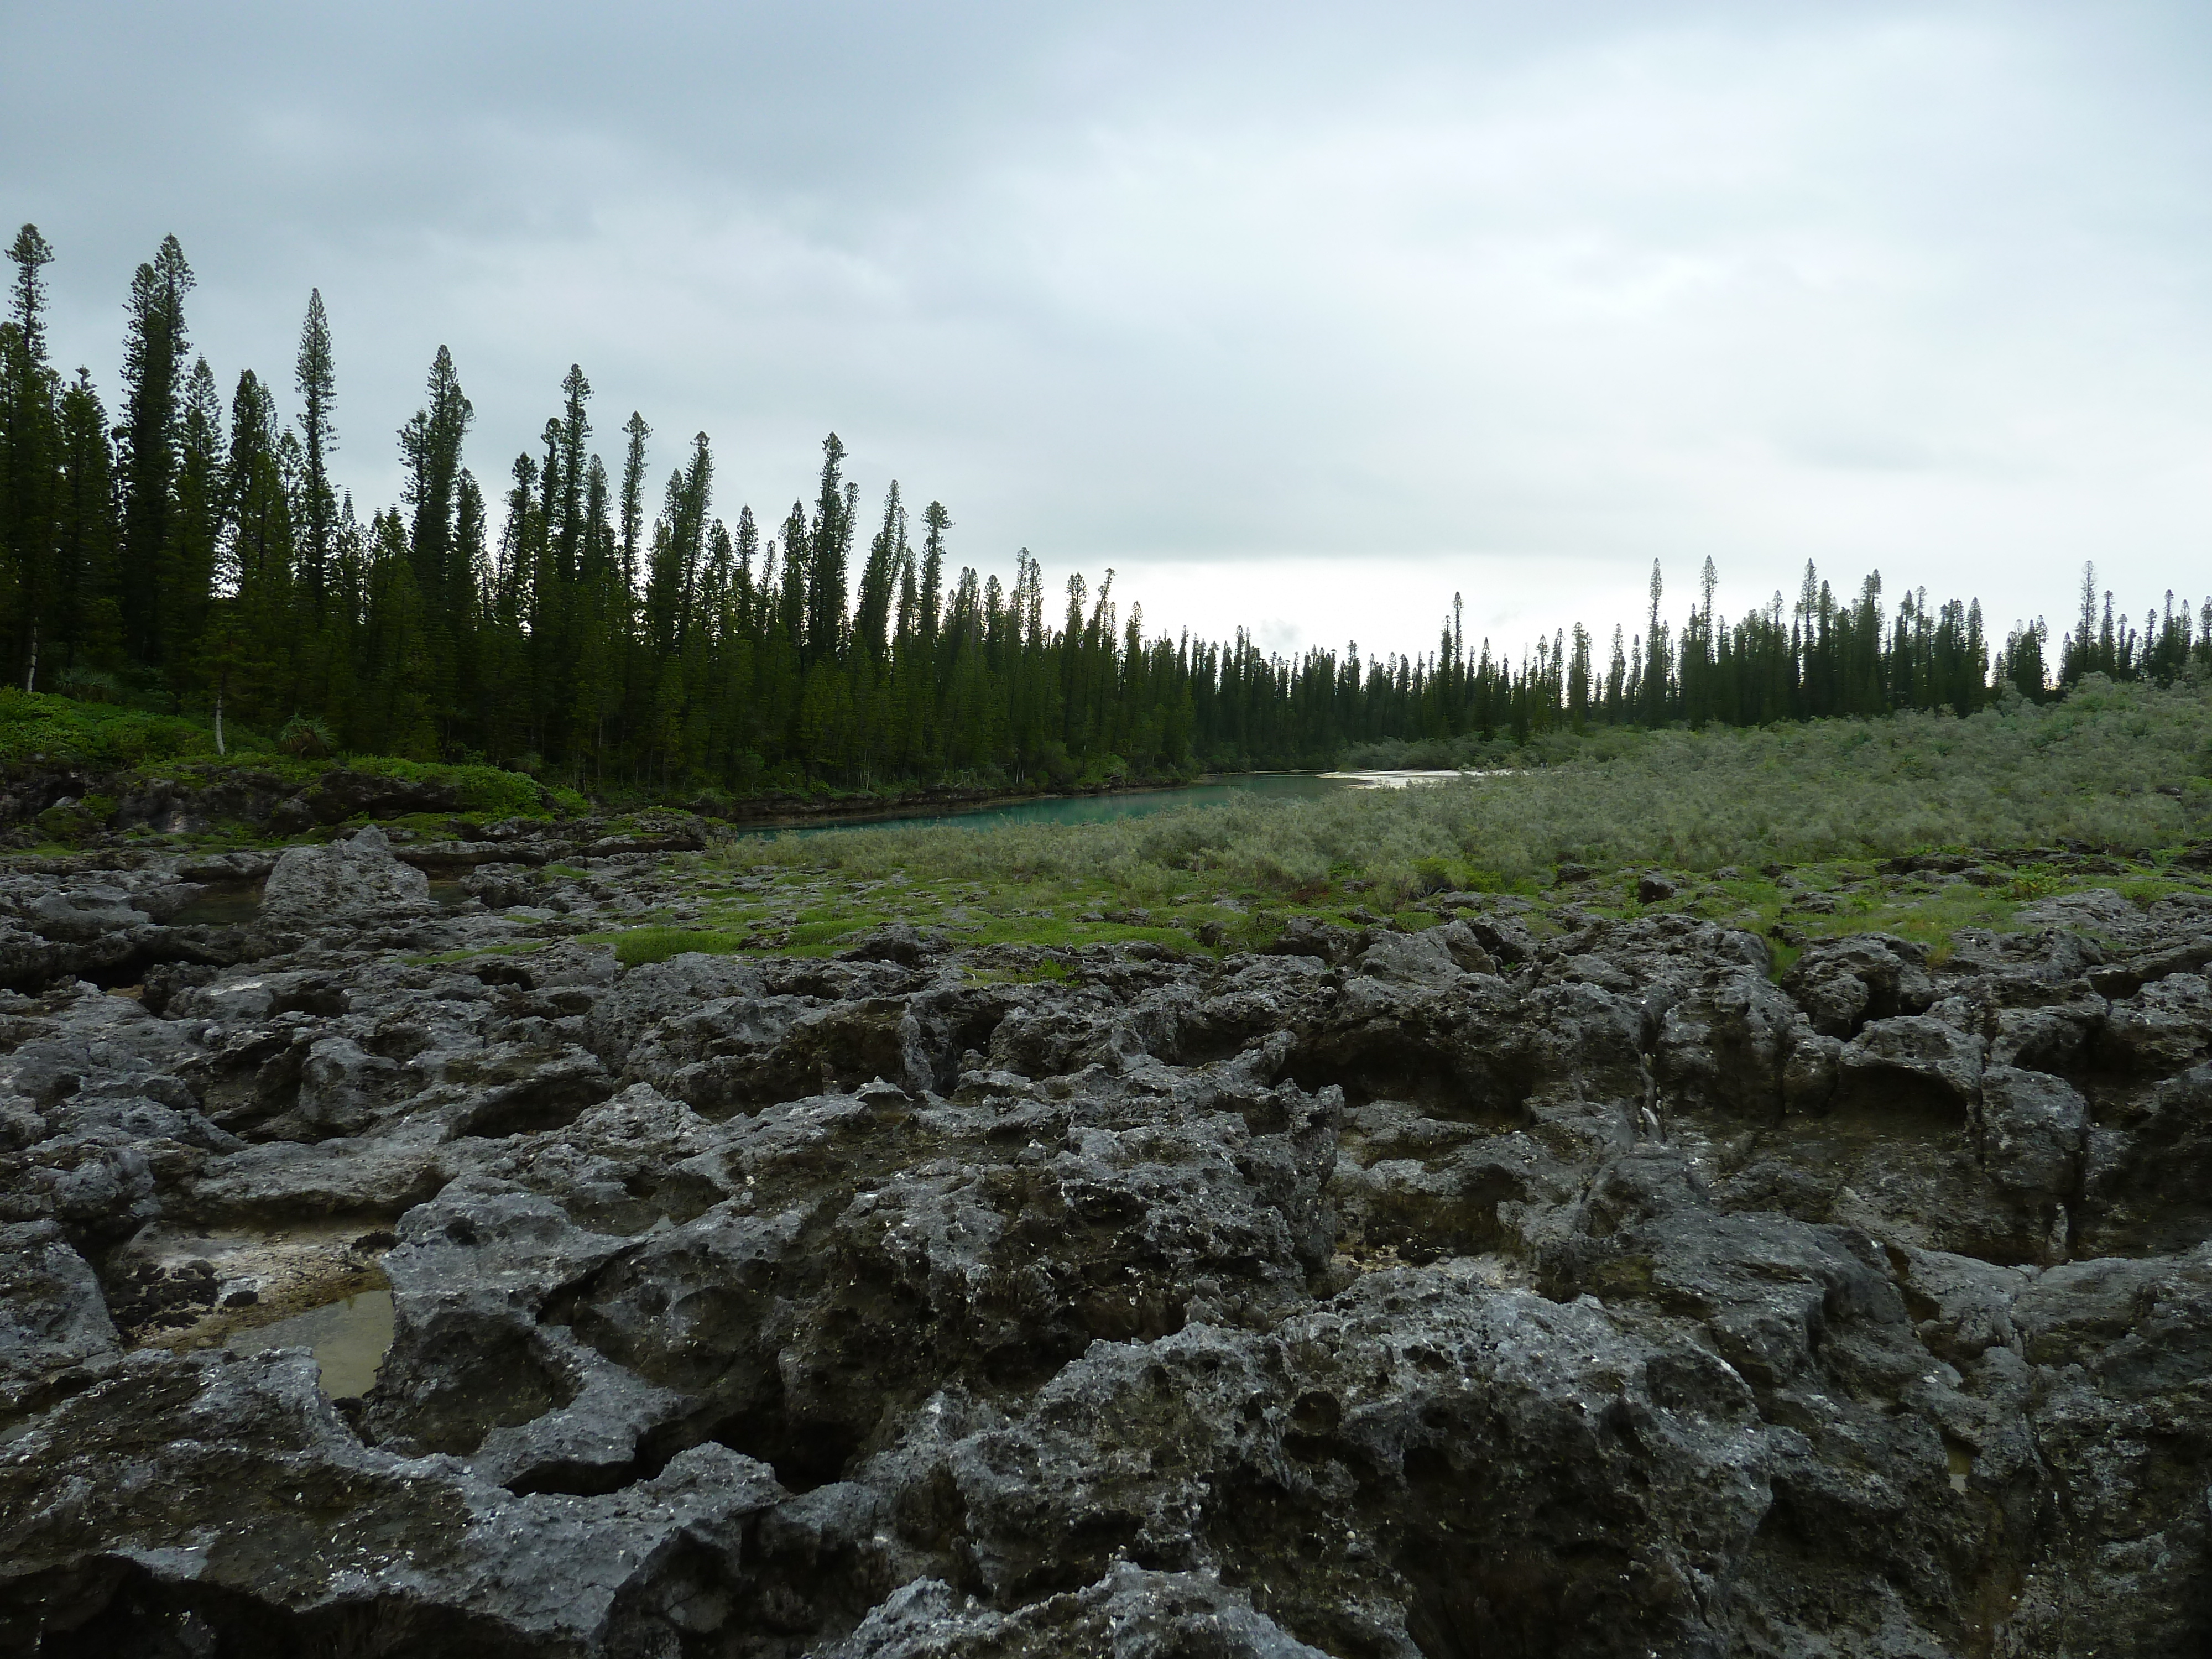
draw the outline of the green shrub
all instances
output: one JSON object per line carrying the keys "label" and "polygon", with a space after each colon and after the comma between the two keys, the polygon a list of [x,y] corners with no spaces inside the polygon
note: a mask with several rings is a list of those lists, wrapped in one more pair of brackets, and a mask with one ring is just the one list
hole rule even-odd
{"label": "green shrub", "polygon": [[58,844],[75,844],[98,828],[96,822],[76,804],[56,805],[38,814],[33,821],[40,835],[46,842]]}
{"label": "green shrub", "polygon": [[56,684],[64,696],[85,702],[120,704],[125,699],[121,681],[114,674],[88,667],[73,667],[58,677]]}
{"label": "green shrub", "polygon": [[307,758],[317,758],[329,755],[335,745],[329,726],[321,720],[295,714],[277,733],[276,746],[288,754]]}
{"label": "green shrub", "polygon": [[212,732],[196,721],[99,702],[85,702],[46,693],[25,693],[15,688],[0,688],[0,766],[10,769],[46,766],[112,771],[182,757],[214,755]]}
{"label": "green shrub", "polygon": [[[545,816],[544,793],[533,778],[485,764],[457,765],[382,757],[351,756],[343,762],[351,770],[374,776],[453,786],[459,795],[459,810],[495,817]],[[318,764],[310,769],[316,774],[325,769]]]}

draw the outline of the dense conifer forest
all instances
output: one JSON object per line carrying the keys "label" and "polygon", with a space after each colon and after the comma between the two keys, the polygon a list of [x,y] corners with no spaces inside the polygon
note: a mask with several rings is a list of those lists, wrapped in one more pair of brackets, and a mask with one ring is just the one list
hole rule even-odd
{"label": "dense conifer forest", "polygon": [[466,461],[472,408],[444,347],[430,366],[422,408],[398,431],[404,498],[362,517],[332,473],[338,379],[320,294],[310,295],[289,388],[243,370],[228,395],[186,328],[193,274],[173,236],[131,279],[121,370],[110,404],[86,368],[64,374],[50,361],[45,323],[46,241],[27,224],[9,250],[16,270],[0,343],[0,668],[6,686],[204,717],[292,749],[496,763],[587,788],[686,792],[954,782],[1011,787],[1327,763],[1363,745],[1502,743],[1588,726],[1741,725],[1910,709],[1968,712],[2004,696],[2048,697],[2089,673],[2165,681],[2212,660],[2212,599],[2195,614],[2170,592],[2131,618],[2084,572],[2079,617],[2055,649],[2040,619],[1990,638],[1978,602],[1886,596],[1879,574],[1839,593],[1808,566],[1798,594],[1733,620],[1717,616],[1710,560],[1686,619],[1671,624],[1656,565],[1642,628],[1599,642],[1577,623],[1511,654],[1465,638],[1457,599],[1432,652],[1264,654],[1245,634],[1225,641],[1146,635],[1140,607],[1076,574],[1054,592],[1026,549],[1007,582],[955,562],[951,515],[935,500],[915,512],[896,483],[875,508],[843,475],[843,445],[826,437],[818,481],[777,520],[717,496],[714,454],[701,433],[656,463],[652,428],[635,412],[617,427],[611,468],[598,452],[590,383],[572,366],[540,440],[488,488]]}

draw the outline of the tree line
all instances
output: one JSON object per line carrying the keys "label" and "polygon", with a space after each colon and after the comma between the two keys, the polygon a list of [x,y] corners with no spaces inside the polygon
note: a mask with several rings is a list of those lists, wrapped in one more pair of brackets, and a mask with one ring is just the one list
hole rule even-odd
{"label": "tree line", "polygon": [[192,714],[307,753],[334,749],[513,765],[583,787],[677,792],[919,782],[1052,783],[1329,762],[1351,744],[1446,738],[1513,739],[1598,725],[1741,724],[1946,707],[1966,714],[2004,695],[2052,696],[2088,673],[2168,678],[2212,659],[2212,599],[2194,616],[2170,593],[2131,621],[2085,570],[2080,618],[2054,653],[2041,619],[1990,640],[1978,602],[1885,601],[1879,574],[1840,595],[1808,564],[1799,592],[1732,621],[1716,613],[1711,560],[1686,619],[1669,624],[1656,563],[1644,626],[1602,651],[1579,623],[1510,657],[1466,640],[1457,598],[1433,653],[1267,654],[1242,630],[1227,641],[1146,635],[1141,610],[1075,574],[1049,599],[1039,561],[1020,550],[1010,583],[952,563],[950,512],[935,500],[913,515],[898,483],[866,514],[836,434],[824,439],[819,478],[778,522],[718,514],[714,455],[699,433],[653,492],[648,423],[635,411],[617,429],[619,464],[611,471],[595,447],[591,385],[573,366],[537,446],[516,457],[493,497],[465,460],[473,410],[446,348],[431,362],[422,407],[398,432],[404,495],[363,521],[335,479],[337,379],[330,325],[319,291],[309,297],[284,415],[276,386],[246,369],[226,399],[185,327],[193,273],[173,236],[132,276],[115,415],[84,368],[64,376],[48,360],[44,270],[53,252],[27,224],[9,250],[16,271],[0,340],[0,667],[7,685]]}

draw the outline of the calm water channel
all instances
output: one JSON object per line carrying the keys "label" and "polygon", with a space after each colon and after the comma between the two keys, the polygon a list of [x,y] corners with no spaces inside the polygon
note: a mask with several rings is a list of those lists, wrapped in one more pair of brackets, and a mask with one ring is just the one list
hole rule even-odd
{"label": "calm water channel", "polygon": [[797,828],[782,833],[811,836],[859,829],[903,828],[951,823],[981,828],[1021,823],[1099,823],[1142,816],[1178,807],[1217,805],[1250,796],[1282,799],[1310,799],[1373,784],[1362,776],[1285,773],[1242,775],[1184,787],[1121,792],[1098,795],[1008,803],[915,816]]}

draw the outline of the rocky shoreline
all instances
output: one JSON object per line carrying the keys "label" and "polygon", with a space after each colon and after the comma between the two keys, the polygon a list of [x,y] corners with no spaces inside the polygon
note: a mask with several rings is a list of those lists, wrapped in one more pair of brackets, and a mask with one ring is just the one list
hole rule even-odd
{"label": "rocky shoreline", "polygon": [[[1468,895],[1425,932],[1294,926],[1265,954],[1184,954],[1158,945],[962,947],[901,925],[819,955],[684,956],[632,969],[574,936],[684,909],[678,853],[699,836],[673,819],[659,831],[388,844],[380,834],[275,854],[117,854],[11,867],[0,890],[0,1651],[82,1655],[1231,1656],[2196,1654],[2212,1633],[2212,896],[2081,892],[2028,907],[2019,933],[1962,933],[1943,961],[1881,934],[1812,943],[1778,982],[1765,939],[1682,915],[1619,920]],[[309,1347],[257,1345],[276,1321],[359,1307],[391,1321],[374,1386],[333,1397]],[[192,918],[260,883],[234,921]]]}

